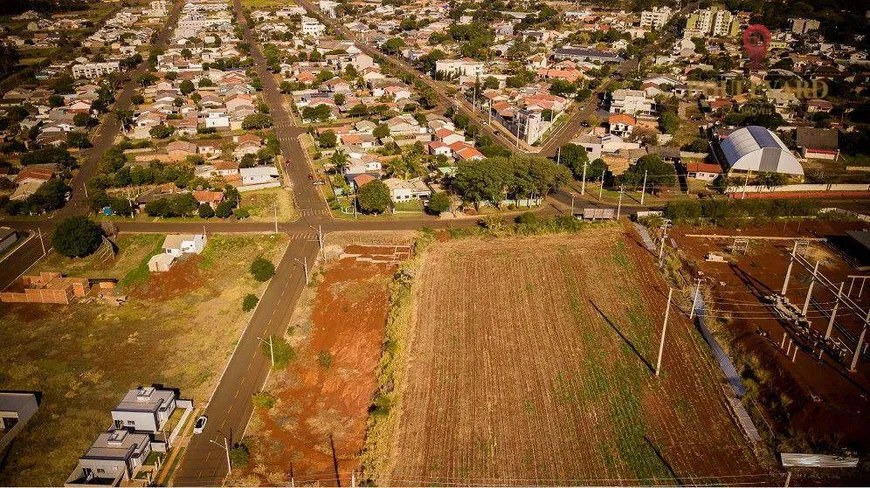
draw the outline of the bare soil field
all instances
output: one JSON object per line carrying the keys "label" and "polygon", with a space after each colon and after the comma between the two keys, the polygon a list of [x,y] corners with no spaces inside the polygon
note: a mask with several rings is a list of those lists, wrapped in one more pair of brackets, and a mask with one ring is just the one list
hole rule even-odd
{"label": "bare soil field", "polygon": [[407,363],[391,415],[399,416],[390,453],[374,476],[378,483],[388,485],[483,485],[572,484],[619,485],[728,482],[781,483],[781,479],[761,466],[725,406],[721,373],[712,366],[709,350],[684,314],[672,307],[661,377],[653,374],[667,294],[666,285],[642,245],[621,226],[609,226],[568,236],[460,240],[434,243],[425,254],[413,285],[413,309],[407,349]]}
{"label": "bare soil field", "polygon": [[[352,471],[357,469],[365,435],[368,412],[376,386],[376,373],[384,337],[384,328],[389,308],[390,285],[395,265],[360,262],[352,258],[329,261],[316,279],[304,292],[291,320],[286,338],[297,355],[286,370],[273,371],[264,389],[277,400],[272,408],[257,408],[247,431],[246,441],[251,452],[252,461],[248,469],[234,471],[229,485],[290,485],[292,474],[295,485],[350,486]],[[365,249],[355,244],[357,252]]]}
{"label": "bare soil field", "polygon": [[[870,424],[867,420],[870,409],[870,367],[866,361],[859,361],[857,372],[847,372],[850,355],[845,363],[823,354],[821,358],[805,349],[800,349],[794,361],[779,348],[786,329],[760,298],[767,294],[780,294],[794,241],[753,241],[746,253],[730,253],[728,248],[734,241],[687,237],[686,234],[729,234],[741,233],[745,235],[822,237],[834,240],[847,230],[861,228],[862,224],[841,222],[805,221],[740,230],[676,228],[672,234],[691,266],[709,278],[705,286],[709,314],[719,319],[721,342],[730,349],[729,355],[743,363],[743,375],[747,378],[751,397],[757,399],[766,420],[776,433],[776,443],[784,450],[834,452],[841,447],[865,453],[870,449]],[[819,262],[819,271],[835,283],[845,281],[844,294],[849,293],[851,275],[867,275],[852,268],[841,256],[837,248],[825,242],[813,242],[800,252],[812,263]],[[836,300],[835,294],[816,283],[812,296],[816,302],[809,306],[807,316],[813,329],[824,332],[830,312]],[[795,263],[786,293],[790,301],[800,307],[804,304],[811,280],[811,272]],[[855,338],[861,331],[860,321],[856,314],[840,307],[836,320]],[[870,306],[870,283],[859,298],[860,280],[851,291],[851,297],[863,308]],[[731,263],[706,262],[704,258],[710,251],[725,256]],[[832,336],[843,339],[843,334],[835,327]]]}
{"label": "bare soil field", "polygon": [[60,486],[96,436],[111,425],[111,410],[130,388],[157,383],[180,389],[181,396],[201,406],[209,397],[249,315],[241,310],[242,297],[248,293],[260,294],[266,285],[255,281],[248,272],[251,259],[259,254],[276,262],[288,243],[286,236],[210,236],[204,253],[179,262],[168,273],[150,274],[147,269],[148,258],[160,250],[164,235],[121,235],[118,241],[121,252],[113,261],[94,256],[72,260],[51,252],[31,272],[52,270],[75,276],[119,279],[119,292],[129,295],[129,302],[117,308],[97,301],[64,305],[0,304],[0,389],[38,390],[43,395],[39,410],[15,440],[0,470],[0,486]]}

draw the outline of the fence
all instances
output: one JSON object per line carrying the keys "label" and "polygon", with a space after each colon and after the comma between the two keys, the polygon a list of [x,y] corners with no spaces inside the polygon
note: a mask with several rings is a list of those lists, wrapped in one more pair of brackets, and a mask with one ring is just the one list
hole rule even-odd
{"label": "fence", "polygon": [[796,184],[771,187],[759,185],[746,185],[745,187],[741,185],[729,186],[724,193],[737,193],[741,194],[745,192],[747,195],[755,193],[776,193],[799,192],[870,192],[870,184]]}

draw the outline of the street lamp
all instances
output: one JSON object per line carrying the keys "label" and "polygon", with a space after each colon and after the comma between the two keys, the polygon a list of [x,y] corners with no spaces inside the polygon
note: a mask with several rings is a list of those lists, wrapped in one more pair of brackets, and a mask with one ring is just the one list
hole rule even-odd
{"label": "street lamp", "polygon": [[269,335],[268,341],[260,337],[256,337],[261,343],[269,345],[270,351],[271,365],[274,369],[275,363],[274,359],[273,336]]}
{"label": "street lamp", "polygon": [[304,261],[301,261],[297,258],[293,258],[296,262],[302,265],[304,269],[305,280],[305,284],[308,285],[309,283],[309,275],[307,261],[307,256],[303,256]]}
{"label": "street lamp", "polygon": [[574,207],[575,195],[577,195],[573,192],[570,192],[571,200],[571,215],[573,218],[574,214]]}
{"label": "street lamp", "polygon": [[210,442],[216,445],[225,450],[228,472],[230,474],[232,473],[232,469],[230,455],[230,450],[228,445],[228,441],[226,437],[224,437],[224,444],[222,445],[212,439],[209,439]]}

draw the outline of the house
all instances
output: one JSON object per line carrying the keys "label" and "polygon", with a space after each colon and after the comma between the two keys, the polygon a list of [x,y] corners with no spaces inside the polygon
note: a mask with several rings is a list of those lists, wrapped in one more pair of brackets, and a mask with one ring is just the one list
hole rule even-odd
{"label": "house", "polygon": [[124,481],[130,481],[151,452],[151,444],[149,436],[144,433],[136,433],[123,429],[114,429],[104,433],[100,434],[87,451],[79,460],[78,464],[64,485],[68,487],[87,486],[118,486]]}
{"label": "house", "polygon": [[640,90],[617,89],[611,95],[610,114],[647,115],[652,115],[655,111],[655,101],[647,98],[646,93]]}
{"label": "house", "polygon": [[205,203],[212,207],[214,209],[224,199],[224,195],[222,192],[214,191],[197,190],[192,192],[192,195],[197,202],[201,205]]}
{"label": "house", "polygon": [[835,129],[821,129],[806,127],[800,127],[796,129],[796,144],[800,148],[802,157],[805,159],[837,160],[840,154],[839,147],[838,131]]}
{"label": "house", "polygon": [[566,59],[574,61],[583,62],[618,63],[620,63],[624,60],[619,55],[611,53],[590,49],[570,48],[566,47],[564,48],[559,48],[554,51],[554,57],[559,60]]}
{"label": "house", "polygon": [[257,185],[277,182],[280,176],[278,170],[273,166],[258,166],[260,167],[242,168],[238,170],[241,176],[241,185]]}
{"label": "house", "polygon": [[13,246],[18,239],[18,235],[17,231],[11,228],[5,227],[0,227],[0,253],[2,253],[6,250]]}
{"label": "house", "polygon": [[608,119],[610,133],[623,137],[630,135],[637,124],[637,119],[630,115],[619,113],[617,114],[611,114]]}
{"label": "house", "polygon": [[162,248],[164,252],[170,254],[175,257],[179,257],[184,253],[189,253],[200,254],[203,250],[207,241],[205,234],[169,234],[165,239]]}
{"label": "house", "polygon": [[[116,407],[111,412],[114,429],[130,429],[138,432],[153,433],[160,433],[176,408],[176,392],[168,389],[160,389],[150,386],[129,390]],[[167,240],[172,236],[167,236]]]}
{"label": "house", "polygon": [[444,59],[436,61],[435,73],[441,73],[447,77],[464,76],[468,76],[472,77],[481,76],[485,73],[483,63],[469,59]]}
{"label": "house", "polygon": [[354,176],[352,179],[352,183],[356,191],[357,190],[364,185],[376,180],[378,179],[373,176],[365,173]]}
{"label": "house", "polygon": [[714,181],[721,173],[721,167],[717,164],[698,162],[689,162],[686,166],[686,172],[688,177],[691,178],[704,181]]}
{"label": "house", "polygon": [[22,430],[25,425],[36,412],[38,408],[38,404],[36,394],[28,392],[4,391],[0,391],[0,452],[3,452],[15,436]]}
{"label": "house", "polygon": [[177,140],[167,144],[166,148],[169,160],[175,162],[183,161],[189,156],[194,156],[198,154],[197,145],[188,141]]}
{"label": "house", "polygon": [[432,155],[441,155],[449,157],[452,155],[452,150],[448,145],[441,141],[433,141],[428,144],[429,153]]}
{"label": "house", "polygon": [[403,180],[395,178],[390,178],[383,181],[390,191],[390,196],[393,203],[407,202],[413,199],[422,198],[428,198],[432,193],[428,186],[418,178],[410,180]]}

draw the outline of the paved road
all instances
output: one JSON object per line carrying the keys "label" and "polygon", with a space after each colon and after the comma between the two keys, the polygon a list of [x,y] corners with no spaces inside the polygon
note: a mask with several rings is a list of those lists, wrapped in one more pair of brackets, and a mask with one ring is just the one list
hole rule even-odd
{"label": "paved road", "polygon": [[[384,59],[397,69],[414,77],[434,90],[437,95],[441,104],[445,106],[452,106],[477,122],[483,133],[496,143],[508,149],[515,150],[516,142],[512,135],[507,136],[500,130],[496,130],[487,124],[481,115],[471,110],[471,105],[463,99],[457,98],[450,95],[448,86],[441,82],[435,80],[404,60],[384,53],[334,19],[326,17],[321,11],[307,0],[297,0],[298,4],[307,10],[310,15],[318,18],[325,24],[346,37],[355,41],[357,45],[363,52],[372,57]],[[521,144],[519,151],[526,152]]]}

